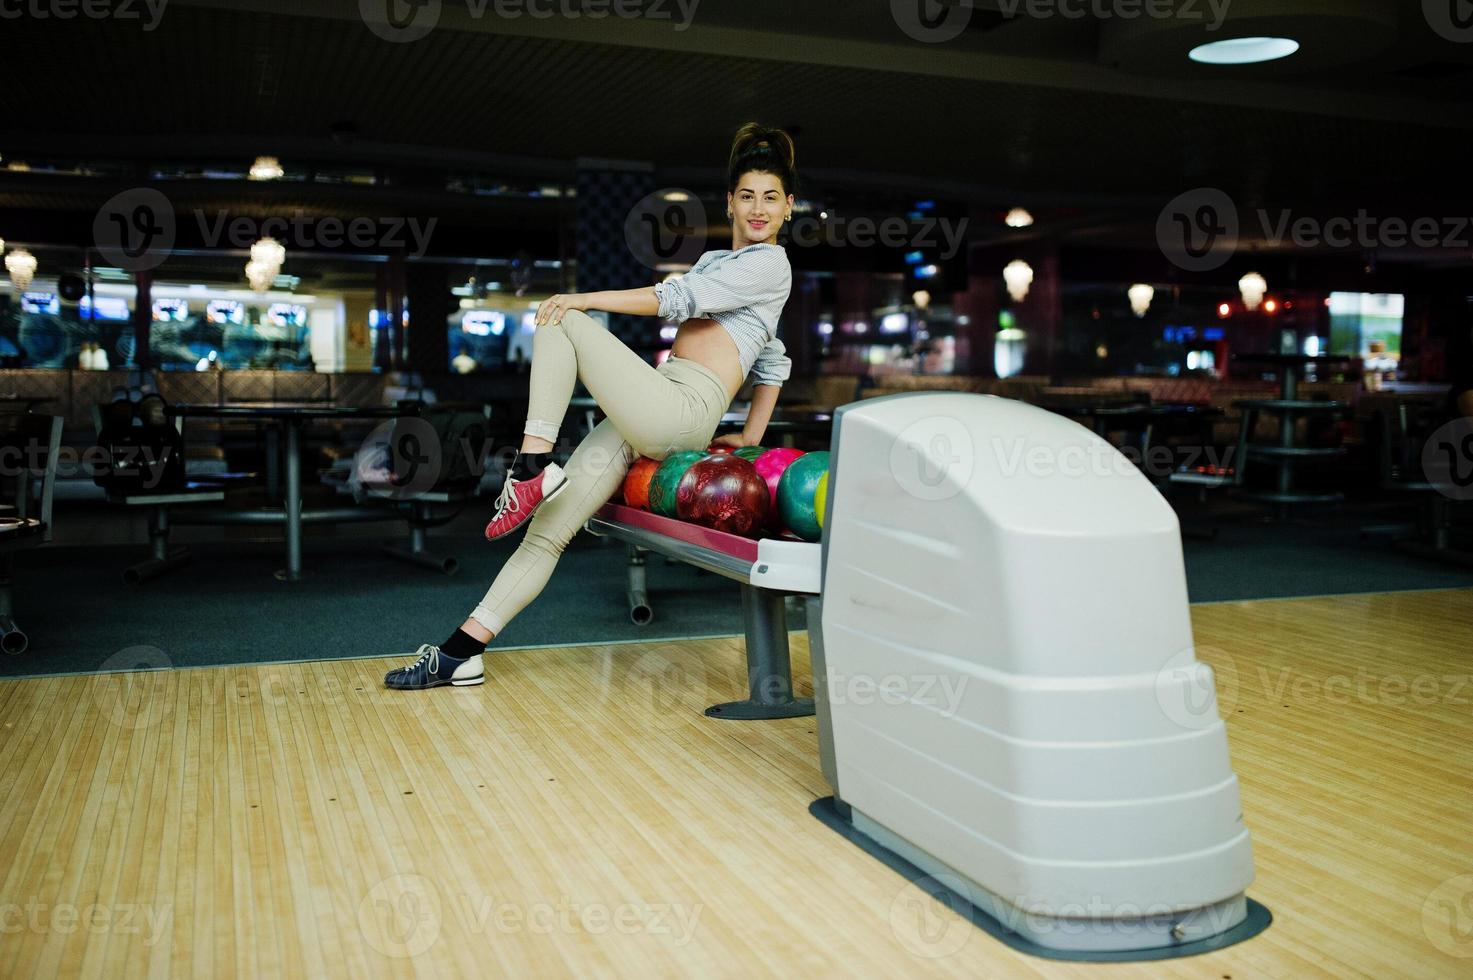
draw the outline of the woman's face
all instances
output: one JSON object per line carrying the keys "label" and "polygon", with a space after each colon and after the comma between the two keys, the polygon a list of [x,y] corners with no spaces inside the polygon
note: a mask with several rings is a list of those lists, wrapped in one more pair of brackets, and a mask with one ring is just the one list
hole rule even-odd
{"label": "woman's face", "polygon": [[735,192],[728,193],[728,205],[732,215],[734,249],[760,243],[775,243],[782,224],[790,217],[794,197],[784,194],[781,182],[775,175],[753,171],[740,175]]}

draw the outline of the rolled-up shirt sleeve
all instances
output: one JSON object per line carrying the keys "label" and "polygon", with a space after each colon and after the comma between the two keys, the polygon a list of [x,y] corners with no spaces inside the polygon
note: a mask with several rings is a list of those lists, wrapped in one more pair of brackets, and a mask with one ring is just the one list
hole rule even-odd
{"label": "rolled-up shirt sleeve", "polygon": [[780,386],[790,377],[792,364],[785,351],[785,347],[779,339],[773,337],[759,353],[751,373],[754,384]]}
{"label": "rolled-up shirt sleeve", "polygon": [[666,320],[679,321],[760,304],[786,298],[791,284],[791,271],[786,257],[781,249],[753,248],[710,272],[696,270],[664,281],[654,287],[659,303],[658,315]]}

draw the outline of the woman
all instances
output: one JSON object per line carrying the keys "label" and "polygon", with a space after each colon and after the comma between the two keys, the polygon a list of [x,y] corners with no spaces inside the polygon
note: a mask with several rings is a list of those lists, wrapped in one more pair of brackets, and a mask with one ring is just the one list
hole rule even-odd
{"label": "woman", "polygon": [[[620,486],[633,460],[642,455],[661,460],[671,452],[708,447],[719,421],[750,372],[756,385],[744,431],[716,441],[734,446],[759,444],[791,364],[775,331],[792,282],[785,251],[775,243],[782,224],[791,219],[795,188],[794,145],[787,133],[751,123],[737,132],[728,163],[728,216],[732,223],[733,248],[705,253],[686,274],[647,288],[552,296],[538,308],[525,435],[485,535],[498,539],[530,522],[525,538],[470,616],[443,645],[421,645],[413,663],[386,674],[385,686],[405,690],[483,684],[482,654],[488,642],[543,589],[568,541]],[[682,321],[669,358],[655,369],[585,314],[588,309]],[[580,379],[608,416],[577,448],[564,471],[550,457],[576,382]]]}

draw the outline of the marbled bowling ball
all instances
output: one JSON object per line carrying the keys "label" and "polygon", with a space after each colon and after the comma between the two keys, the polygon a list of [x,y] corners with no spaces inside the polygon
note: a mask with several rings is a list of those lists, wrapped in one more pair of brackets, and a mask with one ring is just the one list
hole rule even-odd
{"label": "marbled bowling ball", "polygon": [[753,463],[757,473],[763,478],[769,489],[770,502],[774,515],[776,510],[778,487],[782,474],[793,461],[805,454],[801,450],[789,448],[773,448],[762,453]]}
{"label": "marbled bowling ball", "polygon": [[816,500],[819,483],[829,470],[830,453],[826,451],[809,452],[785,468],[779,483],[777,498],[779,515],[783,524],[801,539],[808,541],[818,541],[823,532],[817,516]]}
{"label": "marbled bowling ball", "polygon": [[690,450],[670,454],[657,468],[650,482],[648,497],[650,511],[659,515],[672,518],[677,517],[676,504],[676,489],[688,469],[696,462],[706,457],[704,452],[697,450]]}
{"label": "marbled bowling ball", "polygon": [[733,454],[749,461],[754,461],[760,456],[768,450],[764,447],[760,446],[743,446],[735,449]]}
{"label": "marbled bowling ball", "polygon": [[622,488],[623,498],[626,505],[643,510],[650,510],[649,494],[651,481],[661,462],[645,457],[639,457],[632,465],[625,477]]}
{"label": "marbled bowling ball", "polygon": [[718,455],[731,454],[733,451],[733,447],[723,444],[714,444],[707,446],[706,453],[710,455]]}
{"label": "marbled bowling ball", "polygon": [[767,522],[770,504],[766,482],[760,477],[751,463],[732,454],[712,454],[691,465],[679,483],[676,493],[677,514],[680,518],[715,530],[751,537],[759,537]]}

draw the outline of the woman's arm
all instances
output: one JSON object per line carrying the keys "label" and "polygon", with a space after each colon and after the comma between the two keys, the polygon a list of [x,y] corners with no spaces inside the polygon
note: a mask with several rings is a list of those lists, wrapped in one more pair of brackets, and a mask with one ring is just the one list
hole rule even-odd
{"label": "woman's arm", "polygon": [[742,444],[750,446],[760,445],[769,421],[774,410],[781,387],[777,385],[756,385],[753,389],[752,401],[742,434]]}
{"label": "woman's arm", "polygon": [[557,294],[539,304],[536,317],[537,325],[558,321],[567,310],[595,310],[611,313],[644,316],[652,316],[658,314],[659,302],[653,286],[622,290],[567,294]]}

